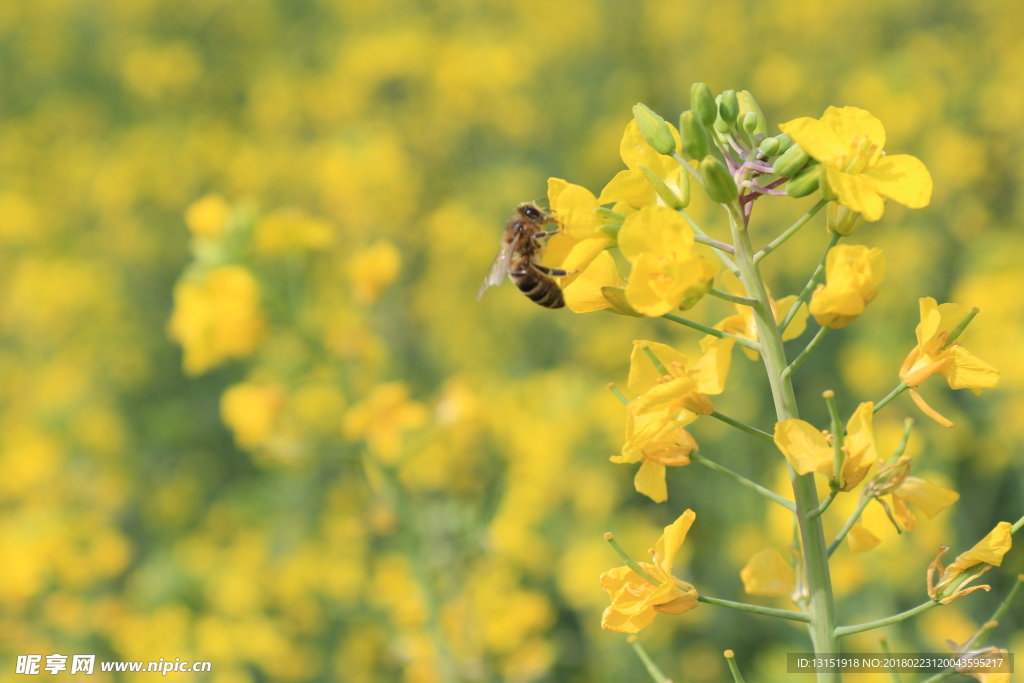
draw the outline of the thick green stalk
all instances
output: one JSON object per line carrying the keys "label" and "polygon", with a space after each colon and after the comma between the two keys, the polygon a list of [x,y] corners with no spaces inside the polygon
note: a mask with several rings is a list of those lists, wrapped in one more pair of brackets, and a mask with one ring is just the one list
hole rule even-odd
{"label": "thick green stalk", "polygon": [[[835,606],[821,517],[810,518],[809,513],[820,505],[812,474],[798,475],[791,469],[791,473],[804,559],[811,617],[810,632],[815,652],[823,654],[839,653],[840,649],[835,633],[836,623]],[[780,328],[776,323],[770,308],[766,287],[758,268],[753,262],[753,251],[749,237],[737,212],[730,212],[736,261],[748,294],[760,301],[753,311],[760,339],[761,353],[771,387],[778,421],[798,417],[797,404],[790,378],[783,375],[787,365]],[[841,680],[841,673],[824,671],[818,674],[818,683],[835,683]]]}

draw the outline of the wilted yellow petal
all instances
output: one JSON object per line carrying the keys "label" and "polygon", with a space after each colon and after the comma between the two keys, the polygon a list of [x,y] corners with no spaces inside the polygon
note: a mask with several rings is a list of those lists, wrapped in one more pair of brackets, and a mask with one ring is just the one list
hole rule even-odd
{"label": "wilted yellow petal", "polygon": [[666,574],[671,574],[674,558],[685,539],[688,532],[695,519],[695,513],[688,508],[676,521],[664,528],[664,532],[655,545],[655,552],[657,556],[659,565]]}
{"label": "wilted yellow petal", "polygon": [[858,408],[851,417],[847,425],[847,435],[843,443],[846,454],[843,464],[842,478],[843,490],[848,491],[861,482],[877,458],[873,427],[874,404],[870,402],[860,403]]}
{"label": "wilted yellow petal", "polygon": [[953,362],[945,364],[940,371],[946,378],[951,389],[969,388],[974,394],[979,395],[982,389],[995,387],[998,383],[1000,375],[999,371],[989,364],[975,356],[959,345],[952,345],[946,351],[953,357]]}
{"label": "wilted yellow petal", "polygon": [[960,497],[959,493],[940,487],[920,478],[911,476],[906,478],[904,482],[897,488],[894,494],[917,508],[930,519],[935,517],[938,513],[955,503]]}
{"label": "wilted yellow petal", "polygon": [[746,592],[751,595],[770,596],[787,596],[792,595],[795,589],[796,575],[791,565],[774,549],[765,549],[752,556],[741,572],[741,577]]}
{"label": "wilted yellow petal", "polygon": [[826,475],[832,474],[834,460],[833,451],[820,431],[805,421],[797,419],[790,419],[776,424],[774,440],[777,446],[796,471],[801,475],[816,472]]}
{"label": "wilted yellow petal", "polygon": [[644,459],[634,478],[634,486],[636,491],[645,495],[655,502],[659,503],[667,500],[666,467],[662,464],[648,459]]}
{"label": "wilted yellow petal", "polygon": [[699,342],[704,353],[694,364],[690,374],[697,382],[697,391],[706,395],[718,395],[724,391],[726,381],[731,365],[731,353],[736,340],[729,338],[719,338],[708,335]]}
{"label": "wilted yellow petal", "polygon": [[1000,566],[1004,555],[1009,551],[1012,545],[1012,525],[1008,522],[1000,522],[996,527],[970,550],[958,556],[956,560],[947,567],[940,582],[976,565],[984,563],[994,566]]}
{"label": "wilted yellow petal", "polygon": [[[783,332],[782,337],[784,341],[795,339],[802,335],[806,329],[807,319],[809,315],[809,311],[806,303],[801,303],[786,329]],[[797,298],[797,295],[790,295],[774,302],[774,316],[777,324],[782,322]]]}

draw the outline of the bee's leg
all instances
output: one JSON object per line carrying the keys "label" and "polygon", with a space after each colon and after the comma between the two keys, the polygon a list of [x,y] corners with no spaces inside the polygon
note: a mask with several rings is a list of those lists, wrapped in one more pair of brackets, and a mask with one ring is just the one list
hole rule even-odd
{"label": "bee's leg", "polygon": [[553,277],[563,277],[578,273],[578,270],[571,271],[555,268],[551,268],[534,263],[530,265],[541,273]]}
{"label": "bee's leg", "polygon": [[562,232],[560,228],[559,230],[552,231],[540,232],[533,235],[531,239],[535,240],[539,242],[547,239]]}

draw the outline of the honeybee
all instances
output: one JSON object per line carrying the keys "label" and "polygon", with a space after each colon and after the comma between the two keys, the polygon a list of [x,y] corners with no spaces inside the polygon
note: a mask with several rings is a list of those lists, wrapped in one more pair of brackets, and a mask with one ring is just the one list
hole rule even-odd
{"label": "honeybee", "polygon": [[542,266],[538,262],[546,239],[559,232],[545,230],[544,226],[552,223],[557,224],[556,220],[535,204],[527,202],[517,206],[516,213],[506,225],[503,232],[500,250],[483,281],[478,294],[478,301],[489,286],[500,285],[506,274],[526,296],[539,305],[554,309],[565,306],[562,290],[553,278],[569,275],[570,271]]}

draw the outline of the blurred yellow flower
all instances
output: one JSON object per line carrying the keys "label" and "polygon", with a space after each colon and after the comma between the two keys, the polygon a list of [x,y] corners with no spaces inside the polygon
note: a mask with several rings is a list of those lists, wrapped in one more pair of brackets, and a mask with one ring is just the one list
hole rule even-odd
{"label": "blurred yellow flower", "polygon": [[658,583],[653,584],[627,566],[618,567],[602,574],[600,579],[601,587],[610,594],[611,604],[602,614],[601,628],[627,633],[636,633],[652,623],[657,613],[680,614],[696,608],[698,593],[692,585],[673,576],[672,571],[674,559],[695,519],[695,513],[687,509],[674,523],[665,527],[663,535],[658,539],[652,554],[653,563],[639,562],[640,567]]}
{"label": "blurred yellow flower", "polygon": [[[775,442],[779,449],[797,472],[802,475],[815,472],[831,478],[834,473],[834,457],[833,446],[823,433],[807,422],[793,418],[775,425]],[[862,481],[877,457],[872,424],[873,418],[873,402],[866,402],[860,404],[847,423],[847,434],[842,447],[844,455],[839,482],[834,483],[840,490],[849,491]]]}
{"label": "blurred yellow flower", "polygon": [[342,425],[342,433],[349,439],[364,438],[371,452],[387,464],[395,464],[401,455],[402,437],[403,433],[421,428],[427,423],[429,415],[425,406],[409,399],[409,391],[407,386],[399,382],[377,385],[365,399],[356,404],[345,414]]}
{"label": "blurred yellow flower", "polygon": [[548,202],[559,226],[557,233],[548,240],[543,252],[542,265],[568,270],[570,274],[560,280],[563,288],[570,283],[610,244],[611,238],[600,229],[603,223],[603,218],[594,211],[599,207],[598,201],[588,189],[557,178],[548,178]]}
{"label": "blurred yellow flower", "polygon": [[[754,342],[760,341],[752,307],[740,304],[731,304],[737,312],[716,324],[714,328]],[[801,303],[797,311],[782,335],[784,342],[800,337],[805,331],[808,315],[807,304]],[[797,299],[797,295],[791,295],[775,301],[769,294],[769,302],[776,324],[781,323]],[[722,276],[722,281],[728,292],[738,296],[747,296],[746,291],[739,279],[729,271]],[[752,360],[758,360],[759,352],[741,346],[745,355]]]}
{"label": "blurred yellow flower", "polygon": [[830,250],[826,262],[826,284],[818,286],[811,299],[810,312],[821,326],[838,329],[846,326],[862,313],[875,296],[885,274],[886,258],[881,249],[857,245],[837,245]]}
{"label": "blurred yellow flower", "polygon": [[253,449],[264,445],[273,434],[276,420],[284,399],[284,389],[277,385],[244,382],[231,387],[225,391],[221,398],[220,408],[223,421],[233,431],[236,444],[241,448]]}
{"label": "blurred yellow flower", "polygon": [[360,303],[372,303],[386,286],[392,283],[398,275],[401,267],[401,255],[397,248],[389,241],[381,240],[355,253],[348,262],[348,273],[353,289],[353,298]]}
{"label": "blurred yellow flower", "polygon": [[752,595],[781,597],[790,596],[795,592],[796,582],[796,575],[792,566],[775,549],[765,549],[752,556],[740,573],[745,592]]}
{"label": "blurred yellow flower", "polygon": [[302,211],[293,209],[279,209],[268,214],[259,221],[255,228],[254,243],[256,253],[265,256],[276,256],[304,250],[317,251],[330,248],[335,242],[335,232],[331,224],[322,219],[315,218]]}
{"label": "blurred yellow flower", "polygon": [[626,299],[632,308],[646,316],[661,316],[678,307],[688,308],[711,289],[717,268],[694,251],[693,230],[678,212],[663,206],[647,206],[627,217],[618,235],[618,244],[622,254],[633,264],[626,291]]}
{"label": "blurred yellow flower", "polygon": [[802,117],[780,125],[781,130],[788,135],[811,157],[822,163],[823,194],[833,194],[839,203],[863,215],[867,221],[878,221],[884,213],[884,198],[889,198],[910,208],[923,208],[929,204],[932,191],[932,179],[927,169],[918,158],[908,155],[885,155],[883,151],[886,139],[884,128],[879,120],[866,111],[855,107],[828,107],[821,119]]}
{"label": "blurred yellow flower", "polygon": [[251,272],[242,266],[232,265],[215,268],[200,276],[187,275],[180,280],[174,289],[174,308],[168,327],[169,336],[182,345],[184,352],[183,366],[186,372],[193,375],[200,374],[229,358],[241,358],[251,355],[258,347],[263,337],[266,323],[260,310],[260,286]]}
{"label": "blurred yellow flower", "polygon": [[[623,202],[635,208],[639,208],[655,203],[665,205],[651,184],[639,168],[644,165],[664,181],[667,186],[679,196],[688,196],[688,190],[681,187],[683,183],[688,183],[688,177],[679,162],[672,157],[663,155],[652,148],[642,135],[635,119],[631,119],[627,125],[620,143],[620,156],[629,169],[620,172],[604,187],[598,200],[599,204]],[[681,144],[678,130],[669,123],[668,125],[675,140],[677,153],[681,151]]]}
{"label": "blurred yellow flower", "polygon": [[219,237],[224,233],[231,215],[231,208],[221,195],[211,193],[196,201],[186,209],[185,218],[187,227],[194,236],[205,239],[214,239]]}

